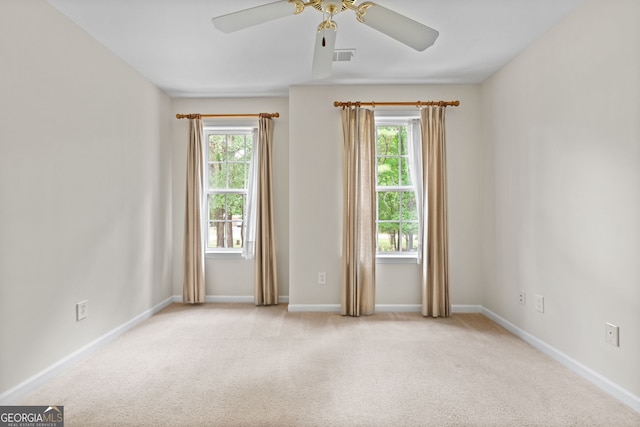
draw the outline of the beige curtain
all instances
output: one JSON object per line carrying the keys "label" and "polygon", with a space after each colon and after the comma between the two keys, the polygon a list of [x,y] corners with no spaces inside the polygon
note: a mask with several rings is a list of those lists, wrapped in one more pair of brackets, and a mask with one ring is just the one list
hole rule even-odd
{"label": "beige curtain", "polygon": [[342,294],[341,303],[341,314],[350,316],[371,315],[375,310],[375,237],[376,233],[375,214],[376,205],[375,196],[375,169],[376,165],[375,150],[375,126],[373,110],[357,108],[344,108],[342,112],[342,119],[344,142],[343,171],[344,175],[343,216]]}
{"label": "beige curtain", "polygon": [[257,150],[258,167],[257,169],[258,181],[257,185],[256,222],[255,267],[255,305],[274,305],[278,303],[277,273],[274,228],[272,170],[273,136],[273,123],[272,118],[260,117],[259,122]]}
{"label": "beige curtain", "polygon": [[435,317],[449,316],[450,308],[448,284],[449,279],[448,268],[447,194],[446,171],[445,106],[430,106],[423,109],[421,113],[423,170],[423,187],[427,192],[424,202],[425,221],[422,252],[422,315]]}
{"label": "beige curtain", "polygon": [[205,303],[204,257],[205,249],[205,242],[203,226],[203,194],[205,181],[204,174],[204,161],[202,137],[203,133],[202,119],[196,114],[195,118],[190,118],[189,125],[189,137],[187,159],[186,194],[185,221],[183,298],[183,303]]}

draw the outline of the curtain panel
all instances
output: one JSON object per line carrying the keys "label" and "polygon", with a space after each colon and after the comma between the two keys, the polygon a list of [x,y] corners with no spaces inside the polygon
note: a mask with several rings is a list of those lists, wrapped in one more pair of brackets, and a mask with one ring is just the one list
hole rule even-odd
{"label": "curtain panel", "polygon": [[375,148],[375,123],[373,110],[356,108],[343,108],[342,119],[344,143],[343,164],[343,236],[341,314],[350,316],[371,315],[375,310],[375,290],[376,222],[375,169],[376,165]]}
{"label": "curtain panel", "polygon": [[243,255],[244,259],[255,259],[256,228],[257,216],[256,210],[258,193],[259,192],[258,185],[259,149],[259,131],[256,127],[252,134],[251,158],[248,176],[247,187],[247,197],[245,213]]}
{"label": "curtain panel", "polygon": [[409,171],[412,182],[414,186],[414,191],[418,221],[418,226],[417,261],[419,265],[422,261],[422,249],[424,242],[423,238],[424,234],[424,218],[425,214],[424,203],[423,176],[422,138],[421,125],[421,119],[412,119],[408,121],[407,142],[409,166]]}
{"label": "curtain panel", "polygon": [[257,180],[256,184],[257,188],[255,211],[255,232],[256,236],[255,243],[255,305],[278,305],[277,268],[275,244],[272,172],[273,142],[273,119],[265,117],[260,117],[259,122],[257,147],[257,158],[258,164],[256,170]]}
{"label": "curtain panel", "polygon": [[204,303],[206,294],[204,271],[204,263],[205,245],[203,197],[205,182],[203,145],[202,141],[203,125],[201,118],[191,118],[189,122],[189,137],[187,155],[186,188],[185,222],[184,253],[183,303]]}
{"label": "curtain panel", "polygon": [[423,202],[424,222],[423,230],[422,263],[422,315],[431,317],[450,316],[448,250],[447,199],[446,166],[445,106],[428,106],[421,111],[422,149],[423,166],[422,185],[426,192]]}

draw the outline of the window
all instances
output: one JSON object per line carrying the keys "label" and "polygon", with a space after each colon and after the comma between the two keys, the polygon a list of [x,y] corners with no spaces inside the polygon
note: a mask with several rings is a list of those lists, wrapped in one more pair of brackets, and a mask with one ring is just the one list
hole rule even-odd
{"label": "window", "polygon": [[377,199],[377,256],[399,256],[416,257],[418,248],[418,219],[415,192],[409,168],[409,161],[408,132],[409,124],[408,119],[387,118],[387,119],[377,117],[376,121]]}
{"label": "window", "polygon": [[244,238],[247,207],[248,187],[253,144],[256,129],[248,127],[204,127],[204,140],[206,144],[208,164],[207,171],[207,183],[206,200],[208,216],[207,231],[207,252],[230,252],[241,253],[244,245]]}

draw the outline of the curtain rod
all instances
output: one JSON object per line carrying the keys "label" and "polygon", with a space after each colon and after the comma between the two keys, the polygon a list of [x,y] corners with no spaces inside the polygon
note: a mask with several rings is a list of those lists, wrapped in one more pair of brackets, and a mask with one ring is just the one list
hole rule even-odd
{"label": "curtain rod", "polygon": [[335,101],[334,104],[335,107],[350,107],[371,106],[375,108],[377,106],[415,106],[420,109],[423,106],[431,106],[435,105],[440,106],[460,106],[460,101],[456,100],[454,101],[428,101],[406,102],[345,102]]}
{"label": "curtain rod", "polygon": [[181,119],[188,118],[186,119],[205,118],[245,118],[249,117],[270,118],[279,118],[279,113],[277,112],[275,113],[268,113],[246,114],[176,114],[176,119]]}

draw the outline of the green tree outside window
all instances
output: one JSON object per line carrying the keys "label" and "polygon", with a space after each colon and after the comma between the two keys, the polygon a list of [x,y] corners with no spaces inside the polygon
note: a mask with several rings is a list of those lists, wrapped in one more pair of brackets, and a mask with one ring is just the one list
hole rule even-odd
{"label": "green tree outside window", "polygon": [[249,132],[245,134],[208,134],[208,209],[209,227],[208,244],[209,248],[242,248],[244,238],[243,234],[245,217],[246,193],[251,156],[253,137]]}
{"label": "green tree outside window", "polygon": [[379,125],[376,127],[377,151],[377,245],[379,253],[411,252],[417,250],[417,242],[418,222],[415,195],[413,191],[409,167],[407,140],[407,125]]}

